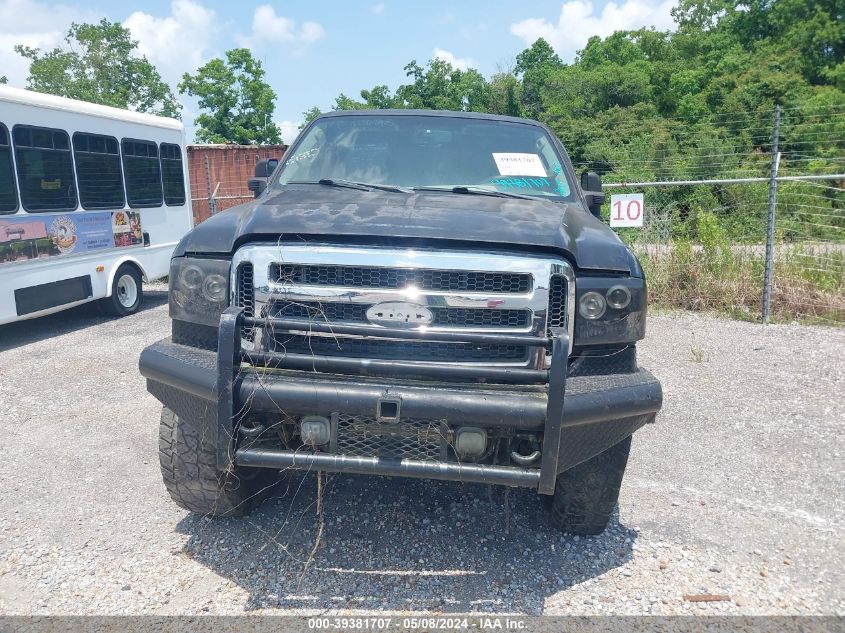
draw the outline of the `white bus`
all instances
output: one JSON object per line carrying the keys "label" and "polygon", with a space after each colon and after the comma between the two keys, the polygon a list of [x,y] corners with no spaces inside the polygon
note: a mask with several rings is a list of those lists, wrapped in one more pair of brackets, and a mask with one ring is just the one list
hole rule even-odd
{"label": "white bus", "polygon": [[0,86],[0,324],[41,316],[97,299],[111,313],[121,316],[136,312],[142,301],[142,283],[168,275],[170,256],[181,237],[192,228],[193,222],[186,170],[184,129],[180,121],[8,87]]}

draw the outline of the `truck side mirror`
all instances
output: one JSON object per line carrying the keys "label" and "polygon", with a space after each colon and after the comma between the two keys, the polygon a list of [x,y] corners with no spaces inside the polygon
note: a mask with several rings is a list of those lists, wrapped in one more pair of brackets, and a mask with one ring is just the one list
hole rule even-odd
{"label": "truck side mirror", "polygon": [[254,174],[253,178],[248,179],[247,184],[248,189],[254,193],[254,197],[258,197],[266,190],[269,179],[272,175],[279,163],[278,158],[269,158],[255,162]]}
{"label": "truck side mirror", "polygon": [[601,188],[601,179],[598,173],[591,171],[584,171],[581,175],[581,187],[588,205],[589,210],[595,217],[600,218],[600,209],[605,200],[605,195]]}
{"label": "truck side mirror", "polygon": [[256,162],[254,172],[254,176],[257,178],[269,178],[273,173],[278,165],[279,160],[275,158],[270,158],[268,159],[264,159]]}
{"label": "truck side mirror", "polygon": [[254,197],[259,197],[267,187],[267,179],[260,177],[256,177],[248,179],[247,184],[249,190],[253,192]]}

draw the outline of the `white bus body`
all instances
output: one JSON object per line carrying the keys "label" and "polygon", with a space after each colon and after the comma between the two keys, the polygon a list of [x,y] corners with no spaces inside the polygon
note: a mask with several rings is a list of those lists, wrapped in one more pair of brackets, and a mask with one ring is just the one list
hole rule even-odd
{"label": "white bus body", "polygon": [[171,255],[180,238],[193,227],[185,150],[184,128],[179,121],[0,85],[0,324],[45,315],[97,299],[120,315],[136,311],[142,297],[140,283],[167,276]]}

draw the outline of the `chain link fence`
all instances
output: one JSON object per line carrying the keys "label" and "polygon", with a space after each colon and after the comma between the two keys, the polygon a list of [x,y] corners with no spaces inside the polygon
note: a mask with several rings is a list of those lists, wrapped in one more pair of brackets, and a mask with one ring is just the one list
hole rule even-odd
{"label": "chain link fence", "polygon": [[657,151],[633,160],[629,155],[576,162],[581,169],[601,169],[607,200],[602,213],[609,219],[612,194],[643,192],[645,201],[644,227],[616,229],[640,257],[649,279],[650,301],[655,305],[672,308],[719,311],[742,318],[781,321],[797,320],[838,325],[845,323],[845,106],[811,110],[797,109],[783,111],[780,122],[776,113],[753,112],[732,123],[746,126],[746,134],[732,145],[719,140],[718,134],[685,137],[687,147],[670,159],[662,158]]}

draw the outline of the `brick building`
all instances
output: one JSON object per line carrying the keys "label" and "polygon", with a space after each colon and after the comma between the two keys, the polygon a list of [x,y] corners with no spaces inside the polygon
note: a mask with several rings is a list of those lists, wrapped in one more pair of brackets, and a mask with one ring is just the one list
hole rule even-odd
{"label": "brick building", "polygon": [[268,158],[281,158],[287,149],[287,145],[255,145],[209,144],[186,146],[191,195],[195,224],[205,220],[212,214],[212,204],[217,212],[248,201],[254,197],[247,187],[247,182],[254,174],[255,162]]}

